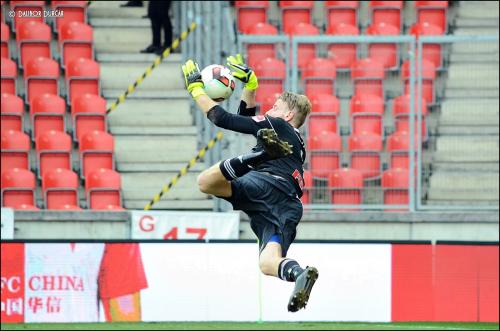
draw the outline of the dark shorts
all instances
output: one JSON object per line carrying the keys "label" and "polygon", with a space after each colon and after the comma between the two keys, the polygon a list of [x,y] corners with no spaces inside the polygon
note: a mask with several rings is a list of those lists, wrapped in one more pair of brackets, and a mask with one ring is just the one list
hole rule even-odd
{"label": "dark shorts", "polygon": [[296,195],[295,190],[292,186],[283,179],[279,179],[269,174],[251,171],[249,173],[231,182],[232,188],[232,197],[224,199],[230,202],[235,210],[242,210],[248,215],[251,221],[250,225],[253,231],[259,239],[260,251],[262,251],[273,235],[277,234],[280,238],[282,250],[282,257],[286,256],[288,249],[295,238],[296,234],[296,228],[302,216],[302,203]]}

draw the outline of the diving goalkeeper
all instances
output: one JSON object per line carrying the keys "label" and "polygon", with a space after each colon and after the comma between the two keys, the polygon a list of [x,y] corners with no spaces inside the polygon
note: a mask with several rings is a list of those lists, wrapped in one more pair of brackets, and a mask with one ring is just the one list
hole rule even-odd
{"label": "diving goalkeeper", "polygon": [[271,108],[263,115],[256,115],[256,91],[258,87],[258,81],[254,72],[245,64],[240,54],[227,58],[227,65],[233,70],[232,75],[245,84],[237,115],[228,112],[206,95],[198,65],[192,60],[187,61],[182,67],[187,89],[199,107],[216,126],[237,132],[254,135],[257,139],[257,144],[250,153],[219,162],[201,173],[198,178],[199,189],[204,193],[211,194],[229,201],[235,210],[242,210],[249,216],[251,228],[258,238],[260,245],[259,265],[262,273],[295,283],[295,287],[288,303],[288,310],[293,313],[306,306],[313,286],[318,276],[318,270],[313,267],[302,268],[296,260],[286,257],[288,250],[296,235],[296,228],[301,219],[303,211],[302,204],[299,199],[302,195],[303,182],[303,165],[306,155],[304,143],[298,129],[302,126],[311,110],[311,104],[306,96],[284,91]]}

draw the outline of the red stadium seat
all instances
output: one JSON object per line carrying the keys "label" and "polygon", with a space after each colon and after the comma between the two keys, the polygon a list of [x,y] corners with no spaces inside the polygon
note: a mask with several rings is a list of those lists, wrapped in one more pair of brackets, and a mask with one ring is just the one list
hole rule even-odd
{"label": "red stadium seat", "polygon": [[318,94],[310,98],[312,106],[312,111],[308,119],[308,133],[320,134],[323,131],[338,133],[338,124],[337,119],[340,112],[340,103],[336,96],[327,94]]}
{"label": "red stadium seat", "polygon": [[94,210],[109,211],[126,211],[126,209],[120,206],[112,205],[99,205],[95,208],[93,208]]}
{"label": "red stadium seat", "polygon": [[[391,70],[399,68],[399,58],[398,43],[372,43],[368,45],[368,56],[373,59],[382,63],[385,69],[391,69]],[[395,26],[391,25],[381,22],[371,26],[366,29],[366,34],[370,35],[389,36],[395,36],[399,35],[399,30]]]}
{"label": "red stadium seat", "polygon": [[350,154],[351,152],[350,163],[350,167],[360,171],[363,175],[363,179],[372,179],[380,177],[381,167],[381,153],[383,148],[382,137],[374,134],[366,133],[367,134],[355,135],[350,136],[348,142]]}
{"label": "red stadium seat", "polygon": [[[276,58],[276,48],[275,44],[247,44],[247,60],[250,67],[253,68],[261,61],[268,57],[272,58]],[[275,27],[269,24],[265,23],[259,23],[248,29],[247,33],[251,35],[277,35],[278,31]]]}
{"label": "red stadium seat", "polygon": [[[328,186],[332,189],[331,198],[331,202],[336,205],[357,205],[362,203],[363,176],[361,172],[355,169],[343,168],[339,169],[335,169],[329,177],[329,182]],[[347,209],[346,210],[354,211],[358,209]]]}
{"label": "red stadium seat", "polygon": [[[395,121],[395,127],[396,131],[405,131],[410,132],[409,124],[410,118],[410,94],[405,94],[394,99],[393,108],[393,117]],[[427,131],[427,104],[424,98],[420,101],[421,107],[421,117],[422,121],[421,128],[422,141],[426,142],[428,138]],[[417,113],[418,108],[418,100],[416,96],[414,101],[415,123],[415,135],[418,131]]]}
{"label": "red stadium seat", "polygon": [[79,202],[78,195],[78,185],[79,187],[78,176],[73,171],[61,168],[57,168],[46,172],[43,176],[42,183],[42,190],[46,208],[49,209],[64,209],[64,205],[78,206]]}
{"label": "red stadium seat", "polygon": [[327,178],[332,171],[340,167],[340,154],[342,150],[342,141],[339,134],[332,132],[323,131],[321,132],[310,132],[308,140],[308,145],[310,157],[309,164],[313,178]]}
{"label": "red stadium seat", "polygon": [[24,104],[21,98],[15,95],[7,93],[1,93],[1,131],[4,132],[10,130],[23,131]]}
{"label": "red stadium seat", "polygon": [[256,100],[260,103],[265,102],[266,98],[275,94],[283,92],[286,75],[286,66],[284,62],[280,60],[273,58],[266,58],[257,64],[255,68],[255,72],[259,79],[259,91],[256,96]]}
{"label": "red stadium seat", "polygon": [[51,59],[42,57],[38,57],[28,62],[25,69],[25,86],[27,89],[25,101],[30,104],[35,97],[46,93],[50,94],[59,95],[58,91],[59,87],[58,83],[59,77],[59,66],[57,62]]}
{"label": "red stadium seat", "polygon": [[279,3],[282,13],[282,20],[283,32],[287,34],[291,34],[295,26],[301,23],[311,24],[311,14],[314,3],[313,1],[280,1]]}
{"label": "red stadium seat", "polygon": [[42,134],[41,134],[36,137],[36,148],[38,164],[39,164],[38,170],[40,178],[43,178],[44,174],[49,170],[59,168],[71,170],[72,166],[71,158],[72,146],[71,137],[64,132],[54,131],[48,131]]}
{"label": "red stadium seat", "polygon": [[[438,43],[423,43],[422,55],[423,59],[429,60],[434,64],[437,69],[441,69],[443,65],[442,45]],[[442,30],[437,26],[426,22],[414,24],[410,29],[409,33],[416,36],[417,38],[420,36],[439,36],[443,34]],[[416,53],[416,59],[419,54]]]}
{"label": "red stadium seat", "polygon": [[6,24],[2,22],[0,25],[1,27],[1,45],[0,52],[1,58],[10,58],[9,44],[8,43],[10,39],[10,33],[9,28]]}
{"label": "red stadium seat", "polygon": [[360,94],[352,97],[350,103],[351,134],[358,135],[366,132],[376,134],[382,136],[384,132],[383,128],[384,104],[384,100],[380,96],[371,94]]}
{"label": "red stadium seat", "polygon": [[235,5],[237,14],[238,30],[243,33],[249,33],[248,30],[259,23],[267,23],[267,10],[269,6],[269,1],[235,1]]}
{"label": "red stadium seat", "polygon": [[383,98],[384,96],[383,82],[385,75],[384,67],[382,63],[374,59],[368,58],[364,58],[353,63],[351,67],[351,77],[354,82],[354,95],[373,94]]}
{"label": "red stadium seat", "polygon": [[113,136],[105,132],[95,130],[84,135],[80,143],[81,177],[86,178],[91,171],[101,168],[114,169],[114,160],[113,156],[114,150],[114,140]]}
{"label": "red stadium seat", "polygon": [[30,112],[32,127],[32,139],[34,140],[36,136],[45,132],[52,130],[64,132],[66,131],[65,120],[65,115],[66,105],[63,99],[57,95],[49,94],[42,94],[33,99]]}
{"label": "red stadium seat", "polygon": [[73,100],[71,109],[73,128],[73,139],[79,142],[86,133],[96,130],[101,131],[107,131],[106,114],[106,100],[98,95],[90,94],[83,94]]}
{"label": "red stadium seat", "polygon": [[11,130],[6,131],[2,130],[1,135],[1,171],[3,172],[10,169],[17,168],[29,170],[30,168],[30,162],[29,158],[30,144],[29,136],[22,132]]}
{"label": "red stadium seat", "polygon": [[[409,173],[408,169],[398,168],[394,168],[385,171],[382,176],[382,186],[384,193],[384,204],[391,205],[408,205],[409,201]],[[400,210],[385,210],[388,211],[404,211],[408,209],[402,209]]]}
{"label": "red stadium seat", "polygon": [[302,78],[304,81],[305,86],[304,90],[306,95],[310,97],[319,94],[335,94],[335,88],[334,84],[336,77],[336,70],[335,63],[329,59],[319,58],[315,58],[308,60],[302,74]]}
{"label": "red stadium seat", "polygon": [[[388,137],[387,142],[387,150],[389,154],[389,168],[402,168],[409,169],[409,161],[410,139],[410,134],[406,131],[396,131]],[[414,150],[416,151],[418,147],[417,142],[419,137],[415,136],[414,145]],[[416,161],[416,154],[415,159]]]}
{"label": "red stadium seat", "polygon": [[402,30],[402,21],[403,1],[370,1],[370,6],[371,26],[377,26],[381,23],[394,26],[397,30],[396,34],[400,34]]}
{"label": "red stadium seat", "polygon": [[[316,44],[312,43],[308,43],[306,44],[299,44],[297,54],[298,59],[297,61],[299,69],[303,70],[308,63],[316,57]],[[288,30],[291,36],[312,36],[319,35],[319,31],[318,28],[310,24],[304,23],[298,23]],[[290,56],[291,60],[293,58]]]}
{"label": "red stadium seat", "polygon": [[1,86],[0,88],[2,93],[7,93],[17,95],[17,66],[15,62],[7,58],[1,58],[0,72],[1,78]]}
{"label": "red stadium seat", "polygon": [[[350,69],[352,64],[357,60],[357,44],[343,43],[337,43],[333,44],[328,44],[328,57],[334,61],[337,69]],[[356,25],[351,25],[343,23],[339,23],[329,27],[326,33],[331,35],[340,36],[359,35],[359,30]]]}
{"label": "red stadium seat", "polygon": [[447,21],[447,17],[448,1],[415,1],[415,5],[417,18],[417,22],[422,23],[427,23],[432,24],[439,27],[442,31],[442,33],[446,33],[448,25]]}
{"label": "red stadium seat", "polygon": [[86,93],[100,95],[100,67],[98,63],[90,59],[78,58],[70,62],[69,63],[66,69],[66,78],[68,89],[67,100],[71,105],[74,99]]}
{"label": "red stadium seat", "polygon": [[[34,21],[42,23],[45,21],[44,12],[45,1],[10,1],[10,10],[14,11],[13,20],[13,30],[15,33],[19,25],[25,22]],[[28,12],[33,12],[33,15],[27,15]]]}
{"label": "red stadium seat", "polygon": [[101,168],[92,172],[90,172],[86,180],[85,187],[87,195],[87,201],[90,209],[106,209],[108,205],[118,206],[122,206],[121,199],[121,178],[119,173],[113,170]]}
{"label": "red stadium seat", "polygon": [[33,173],[25,169],[14,168],[9,170],[3,171],[1,175],[1,188],[2,206],[7,207],[11,207],[15,209],[19,206],[23,204],[34,206],[35,204],[35,193],[36,181]]}
{"label": "red stadium seat", "polygon": [[93,52],[93,30],[91,26],[86,24],[74,21],[66,23],[60,30],[59,37],[59,47],[61,54],[61,63],[63,68],[66,68],[67,64],[73,60],[80,58],[94,59]]}
{"label": "red stadium seat", "polygon": [[69,204],[61,204],[63,205],[59,205],[53,208],[50,209],[54,210],[58,210],[73,211],[79,211],[84,210],[78,206]]}
{"label": "red stadium seat", "polygon": [[353,26],[358,26],[358,13],[359,1],[325,1],[325,7],[327,11],[328,19],[328,28],[330,28],[337,24],[341,24],[342,23]]}
{"label": "red stadium seat", "polygon": [[309,170],[304,170],[303,176],[304,178],[304,183],[305,185],[303,189],[303,196],[302,194],[301,200],[303,204],[307,204],[311,203],[311,195],[313,187],[313,181],[311,173]]}
{"label": "red stadium seat", "polygon": [[33,211],[40,211],[40,208],[37,207],[33,205],[25,204],[20,204],[15,207],[16,210]]}
{"label": "red stadium seat", "polygon": [[55,27],[56,31],[59,31],[61,27],[62,27],[69,22],[74,22],[87,23],[87,7],[90,3],[87,1],[51,1],[51,6],[53,10],[56,10],[64,13],[64,15],[60,15],[56,16],[55,21]]}
{"label": "red stadium seat", "polygon": [[28,21],[19,25],[16,40],[20,56],[20,67],[25,68],[28,62],[38,57],[52,58],[51,51],[51,29],[47,24],[35,21]]}
{"label": "red stadium seat", "polygon": [[[434,104],[436,100],[434,85],[434,83],[436,76],[436,68],[432,61],[422,59],[422,70],[418,70],[418,65],[416,61],[415,64],[416,71],[415,78],[415,86],[417,87],[418,80],[418,76],[421,72],[422,76],[422,97],[428,105]],[[409,59],[403,63],[402,68],[402,76],[405,86],[405,94],[410,94],[410,64]],[[415,88],[415,95],[417,96],[418,92],[418,88]]]}

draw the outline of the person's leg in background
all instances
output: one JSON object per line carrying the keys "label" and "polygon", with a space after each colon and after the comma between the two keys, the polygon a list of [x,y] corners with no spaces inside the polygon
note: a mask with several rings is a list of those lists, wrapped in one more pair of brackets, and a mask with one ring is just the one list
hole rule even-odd
{"label": "person's leg in background", "polygon": [[162,48],[161,45],[161,20],[158,19],[158,17],[150,17],[151,22],[152,34],[152,44],[150,45],[146,48],[142,50],[141,49],[141,53],[160,53]]}

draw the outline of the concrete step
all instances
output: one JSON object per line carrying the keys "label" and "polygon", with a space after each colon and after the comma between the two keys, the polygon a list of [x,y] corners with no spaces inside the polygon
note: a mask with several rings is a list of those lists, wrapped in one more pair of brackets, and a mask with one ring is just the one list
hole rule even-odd
{"label": "concrete step", "polygon": [[115,153],[117,164],[126,163],[159,163],[186,162],[196,155],[197,151],[197,135],[187,136],[124,136],[117,135],[115,138]]}
{"label": "concrete step", "polygon": [[441,200],[450,201],[454,200],[473,201],[481,200],[494,201],[498,201],[499,197],[499,173],[480,173],[458,172],[435,172],[430,178],[429,190],[428,195],[429,200]]}
{"label": "concrete step", "polygon": [[[198,210],[213,210],[214,200],[210,199],[202,200],[165,200],[163,199],[153,205],[152,210],[185,210],[189,211]],[[151,200],[125,200],[124,202],[125,208],[130,209],[143,209]]]}
{"label": "concrete step", "polygon": [[[147,68],[149,64],[133,62],[123,62],[115,63],[105,62],[101,64],[101,85],[103,89],[121,89],[124,91],[139,78],[140,78]],[[180,64],[171,62],[162,63],[153,70],[150,75],[145,78],[142,83],[137,86],[136,90],[161,90],[182,89],[185,84],[182,77]]]}
{"label": "concrete step", "polygon": [[463,87],[465,82],[469,86],[473,86],[477,87],[479,83],[481,87],[484,86],[498,87],[499,70],[499,66],[493,63],[487,63],[485,64],[453,64],[449,66],[448,73],[447,87]]}
{"label": "concrete step", "polygon": [[451,54],[461,53],[470,54],[499,54],[499,47],[498,43],[492,42],[462,42],[460,43],[453,43],[451,46]]}
{"label": "concrete step", "polygon": [[478,18],[490,19],[491,18],[499,18],[499,8],[498,1],[482,1],[480,5],[477,1],[461,1],[457,16],[457,17]]}
{"label": "concrete step", "polygon": [[469,162],[465,163],[465,162],[461,163],[451,162],[434,162],[432,165],[433,170],[436,171],[459,172],[500,172],[500,167],[499,163],[477,163]]}
{"label": "concrete step", "polygon": [[442,136],[437,138],[436,143],[436,150],[434,156],[434,161],[453,162],[499,162],[499,136]]}
{"label": "concrete step", "polygon": [[483,63],[491,63],[498,64],[499,60],[499,52],[492,52],[490,53],[452,53],[450,56],[450,62],[452,65],[457,64],[461,64],[468,63],[472,66]]}
{"label": "concrete step", "polygon": [[89,17],[94,18],[141,18],[142,16],[147,14],[147,5],[144,1],[143,7],[120,7],[120,5],[126,3],[126,1],[93,1],[88,8],[88,13]]}
{"label": "concrete step", "polygon": [[[159,99],[143,100],[130,98],[123,102],[113,111],[108,115],[108,122],[112,131],[118,130],[122,127],[162,128],[165,127],[183,127],[192,125],[193,121],[190,109],[190,99]],[[113,103],[115,99],[107,99],[108,108]]]}
{"label": "concrete step", "polygon": [[[132,99],[145,99],[149,100],[154,99],[178,99],[185,100],[189,98],[189,95],[186,89],[157,90],[151,90],[139,89],[128,95],[127,100]],[[125,89],[102,89],[102,94],[104,98],[116,100],[120,96],[127,90]]]}
{"label": "concrete step", "polygon": [[[122,163],[117,165],[118,171],[123,172],[131,172],[129,173],[138,172],[166,172],[177,173],[181,169],[187,165],[187,162],[174,162],[172,163]],[[193,172],[197,173],[202,171],[211,166],[206,164],[202,161],[201,161],[190,167],[189,172]]]}
{"label": "concrete step", "polygon": [[150,45],[152,40],[151,33],[151,29],[147,27],[121,27],[103,27],[94,29],[94,44],[95,50],[99,53],[138,53],[143,49]]}
{"label": "concrete step", "polygon": [[173,127],[150,127],[128,126],[121,126],[117,127],[111,128],[111,133],[115,135],[145,135],[149,136],[153,135],[168,136],[189,135],[197,135],[197,129],[195,126]]}
{"label": "concrete step", "polygon": [[483,17],[479,18],[475,17],[457,17],[455,21],[455,26],[458,28],[489,28],[498,27],[499,23],[498,17],[488,18]]}
{"label": "concrete step", "polygon": [[[145,68],[146,67],[154,62],[158,55],[153,54],[133,53],[97,53],[97,59],[100,63],[107,62],[117,63],[118,62],[133,62],[144,63]],[[179,53],[171,53],[169,56],[163,59],[162,63],[173,62],[173,63],[182,64],[182,55]]]}
{"label": "concrete step", "polygon": [[467,27],[469,28],[458,28],[454,31],[454,35],[459,36],[472,36],[470,35],[477,36],[487,36],[494,35],[498,36],[499,32],[498,31],[498,27],[489,27],[487,28],[483,27],[473,28]]}
{"label": "concrete step", "polygon": [[[177,173],[173,172],[158,173],[154,172],[145,172],[141,173],[122,173],[122,189],[125,199],[130,200],[150,200],[157,194],[162,191],[163,186],[167,185]],[[197,179],[198,173],[188,173],[188,174],[180,178],[177,184],[170,189],[170,191],[163,195],[162,199],[169,200],[185,199],[192,200],[202,200],[207,199],[207,195],[200,192],[196,181]]]}
{"label": "concrete step", "polygon": [[474,89],[470,87],[456,88],[446,88],[444,95],[447,98],[451,98],[458,99],[462,98],[469,99],[473,99],[475,98],[481,101],[486,98],[498,98],[500,97],[498,88],[484,88]]}
{"label": "concrete step", "polygon": [[461,100],[449,99],[442,102],[441,109],[441,115],[439,119],[439,124],[452,126],[457,125],[474,125],[495,126],[499,126],[499,110],[498,99],[484,100],[481,101],[477,100]]}

